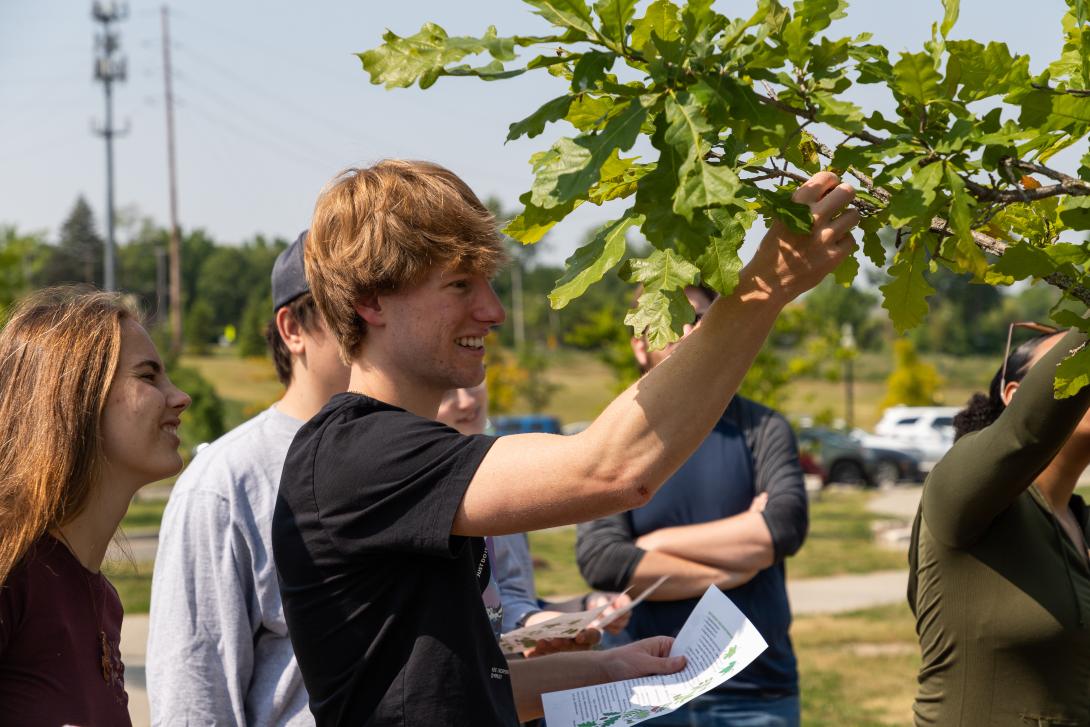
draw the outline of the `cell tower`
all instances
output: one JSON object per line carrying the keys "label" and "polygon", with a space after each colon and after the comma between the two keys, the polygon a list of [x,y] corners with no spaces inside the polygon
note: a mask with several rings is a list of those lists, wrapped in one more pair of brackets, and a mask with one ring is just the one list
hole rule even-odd
{"label": "cell tower", "polygon": [[96,0],[92,7],[92,18],[102,25],[102,31],[96,35],[94,69],[95,79],[103,83],[105,98],[105,122],[93,131],[104,138],[106,145],[106,170],[107,180],[106,220],[107,236],[104,252],[103,288],[108,291],[116,290],[115,264],[113,138],[122,135],[128,131],[115,128],[113,122],[113,83],[126,80],[127,64],[125,57],[119,54],[120,38],[115,29],[115,24],[128,17],[128,7],[126,3],[110,2],[100,2]]}

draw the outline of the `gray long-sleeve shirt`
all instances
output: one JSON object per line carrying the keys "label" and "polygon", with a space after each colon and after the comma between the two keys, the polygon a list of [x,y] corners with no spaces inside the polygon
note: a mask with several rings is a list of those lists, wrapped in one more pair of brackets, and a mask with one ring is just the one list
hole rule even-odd
{"label": "gray long-sleeve shirt", "polygon": [[315,724],[308,707],[308,699],[287,633],[271,549],[271,520],[285,455],[301,423],[272,407],[233,430],[200,452],[176,483],[164,515],[153,579],[147,660],[147,685],[153,725],[288,725],[292,727]]}

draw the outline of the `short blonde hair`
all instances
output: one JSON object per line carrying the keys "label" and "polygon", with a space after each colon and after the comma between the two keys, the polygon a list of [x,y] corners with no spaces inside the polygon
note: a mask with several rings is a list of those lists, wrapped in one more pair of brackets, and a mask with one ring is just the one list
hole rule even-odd
{"label": "short blonde hair", "polygon": [[342,359],[348,364],[358,353],[366,333],[366,325],[356,312],[355,305],[364,296],[401,290],[420,281],[435,265],[448,265],[491,277],[507,259],[494,217],[463,180],[440,165],[421,161],[384,160],[368,168],[344,170],[325,188],[317,201],[305,249],[305,272],[315,302],[330,331],[337,337]]}

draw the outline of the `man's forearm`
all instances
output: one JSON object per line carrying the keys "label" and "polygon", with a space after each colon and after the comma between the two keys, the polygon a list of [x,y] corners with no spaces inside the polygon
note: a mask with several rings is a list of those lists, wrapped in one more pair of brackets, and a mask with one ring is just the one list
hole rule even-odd
{"label": "man's forearm", "polygon": [[711,585],[727,590],[741,585],[752,579],[757,571],[731,571],[706,565],[691,559],[682,558],[664,552],[648,551],[640,560],[631,578],[632,594],[636,597],[663,576],[668,575],[668,579],[648,597],[648,601],[674,601],[700,597]]}
{"label": "man's forearm", "polygon": [[769,567],[774,563],[774,547],[771,535],[763,515],[758,512],[745,512],[727,518],[703,523],[659,529],[643,536],[637,542],[638,546],[648,551],[664,553],[728,571],[739,572],[759,571]]}
{"label": "man's forearm", "polygon": [[544,716],[541,695],[546,692],[559,691],[601,683],[608,680],[608,675],[602,667],[602,659],[605,652],[573,652],[545,656],[532,659],[509,660],[511,683],[520,723]]}

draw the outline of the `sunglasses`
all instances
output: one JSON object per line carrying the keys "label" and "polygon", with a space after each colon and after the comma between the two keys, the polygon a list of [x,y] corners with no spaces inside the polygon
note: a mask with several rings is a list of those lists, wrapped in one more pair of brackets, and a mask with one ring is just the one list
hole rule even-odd
{"label": "sunglasses", "polygon": [[1005,391],[1007,367],[1008,360],[1010,355],[1013,332],[1015,328],[1022,328],[1046,335],[1053,335],[1060,332],[1061,330],[1051,325],[1028,321],[1026,322],[1014,322],[1009,325],[1005,351],[1003,359],[1003,363],[999,391],[1001,396],[1004,389]]}

